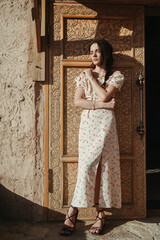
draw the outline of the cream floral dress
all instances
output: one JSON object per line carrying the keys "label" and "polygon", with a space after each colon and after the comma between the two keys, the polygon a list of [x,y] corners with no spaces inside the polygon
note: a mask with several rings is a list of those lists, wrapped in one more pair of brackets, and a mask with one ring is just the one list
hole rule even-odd
{"label": "cream floral dress", "polygon": [[[115,115],[113,110],[101,109],[94,110],[83,110],[81,115],[81,119],[79,133],[79,151],[78,172],[78,176],[75,190],[73,198],[71,204],[76,207],[91,207],[94,205],[95,187],[96,177],[98,166],[101,159],[101,178],[99,198],[99,206],[105,208],[109,208],[113,207],[117,208],[121,208],[121,186],[120,163],[119,146],[116,125]],[[90,100],[94,99],[98,102],[100,99],[93,90],[90,81],[83,76],[83,78],[81,75],[75,78],[78,87],[84,88],[85,95],[85,99]],[[105,84],[112,84],[120,91],[124,81],[124,75],[119,71],[115,71],[109,78]],[[98,80],[99,84],[103,84],[104,78]]]}

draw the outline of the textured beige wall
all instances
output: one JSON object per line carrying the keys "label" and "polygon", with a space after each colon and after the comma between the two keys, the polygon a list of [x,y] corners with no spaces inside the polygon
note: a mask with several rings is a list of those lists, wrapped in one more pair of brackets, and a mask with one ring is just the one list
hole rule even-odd
{"label": "textured beige wall", "polygon": [[0,61],[0,94],[0,180],[1,184],[0,193],[0,212],[7,217],[17,219],[22,219],[38,221],[42,219],[43,191],[43,163],[44,159],[43,152],[43,98],[44,100],[43,86],[32,81],[34,73],[34,66],[33,62],[34,56],[33,40],[34,30],[34,23],[31,17],[32,0],[17,0],[13,1],[9,0],[0,0],[0,29],[1,34],[0,41],[1,54]]}

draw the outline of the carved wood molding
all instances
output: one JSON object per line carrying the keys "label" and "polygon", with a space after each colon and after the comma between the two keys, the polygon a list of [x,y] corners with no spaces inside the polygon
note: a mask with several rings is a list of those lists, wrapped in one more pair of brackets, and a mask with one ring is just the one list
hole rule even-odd
{"label": "carved wood molding", "polygon": [[125,5],[123,4],[132,5],[139,5],[143,6],[141,5],[150,6],[160,6],[160,4],[159,0],[153,0],[155,1],[151,0],[86,0],[88,1],[84,0],[55,0],[55,3],[67,4],[68,3],[77,4],[77,3],[81,4],[80,3],[85,5],[90,4],[98,4],[96,3],[100,4],[115,5],[120,4]]}

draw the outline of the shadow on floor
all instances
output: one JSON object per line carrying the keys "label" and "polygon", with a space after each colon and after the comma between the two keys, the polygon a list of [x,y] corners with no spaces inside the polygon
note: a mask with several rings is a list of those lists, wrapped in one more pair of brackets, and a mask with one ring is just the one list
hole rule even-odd
{"label": "shadow on floor", "polygon": [[[50,223],[44,222],[42,223],[43,216],[43,212],[47,210],[49,215],[53,218],[59,217],[57,219],[65,219],[65,215],[55,211],[43,207],[12,192],[6,188],[2,185],[0,185],[0,213],[1,223],[0,221],[1,227],[2,232],[7,233],[12,235],[12,233],[18,234],[20,230],[23,234],[28,231],[29,228],[32,233],[33,229],[37,229],[35,234],[35,238],[39,236],[39,232],[47,231],[45,227],[49,228],[50,235],[55,236],[55,239],[65,239],[59,236],[59,231],[61,230],[63,223],[61,222],[48,222]],[[81,239],[88,239],[87,237],[90,231],[88,231],[91,227],[94,221],[87,222],[79,220],[77,222],[76,230],[74,234],[74,239],[81,237]],[[122,225],[120,223],[113,224],[107,224],[104,230],[104,234],[109,232],[116,226]]]}
{"label": "shadow on floor", "polygon": [[[1,239],[5,240],[9,239],[24,240],[55,240],[60,240],[65,238],[59,235],[61,229],[63,224],[62,222],[34,222],[38,219],[42,218],[45,208],[26,199],[8,190],[4,186],[0,185],[0,218],[1,216],[0,227]],[[138,239],[144,234],[147,236],[149,235],[153,228],[154,231],[150,237],[154,237],[154,232],[158,235],[158,229],[160,229],[160,217],[156,217],[158,218],[153,218],[125,220],[114,220],[106,219],[106,224],[102,236],[95,236],[90,234],[88,230],[90,229],[94,221],[77,221],[76,230],[72,236],[67,238],[69,240],[81,239],[85,240],[90,239],[119,239],[123,236]],[[47,208],[48,213],[55,217],[55,219],[57,215],[58,218],[65,219],[65,215]]]}

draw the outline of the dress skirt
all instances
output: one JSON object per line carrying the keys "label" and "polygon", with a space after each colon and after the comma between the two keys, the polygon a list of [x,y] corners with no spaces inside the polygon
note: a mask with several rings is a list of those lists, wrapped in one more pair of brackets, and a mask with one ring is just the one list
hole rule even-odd
{"label": "dress skirt", "polygon": [[78,170],[78,174],[76,186],[73,198],[71,204],[76,207],[91,207],[96,203],[94,202],[95,192],[96,177],[98,166],[101,159],[101,179],[99,197],[99,206],[105,208],[121,208],[121,184],[120,163],[119,146],[116,125],[115,115],[113,110],[101,109],[97,109],[95,110],[83,110],[81,115],[81,119],[79,133],[79,151]]}

